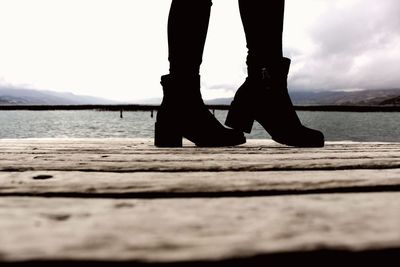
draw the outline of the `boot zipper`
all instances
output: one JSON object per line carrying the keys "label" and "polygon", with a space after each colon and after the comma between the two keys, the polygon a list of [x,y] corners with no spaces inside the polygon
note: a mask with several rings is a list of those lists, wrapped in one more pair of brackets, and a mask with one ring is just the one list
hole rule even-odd
{"label": "boot zipper", "polygon": [[272,78],[271,77],[267,69],[268,68],[262,68],[261,70],[262,80],[268,79]]}

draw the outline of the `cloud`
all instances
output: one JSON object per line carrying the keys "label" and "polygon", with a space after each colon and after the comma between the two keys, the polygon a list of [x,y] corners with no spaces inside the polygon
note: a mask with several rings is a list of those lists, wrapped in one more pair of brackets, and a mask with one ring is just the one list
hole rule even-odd
{"label": "cloud", "polygon": [[[167,23],[170,1],[160,0],[147,1],[77,0],[63,1],[41,0],[0,0],[0,84],[26,84],[32,87],[60,91],[70,91],[77,94],[91,95],[123,101],[151,97],[160,97],[162,92],[158,77],[168,72]],[[290,81],[291,88],[313,90],[326,89],[379,88],[400,87],[400,4],[399,0],[286,0],[285,55],[293,59]],[[219,1],[215,0],[201,73],[205,98],[232,96],[246,77],[246,46],[237,1]]]}
{"label": "cloud", "polygon": [[327,2],[327,8],[321,14],[307,33],[313,45],[313,49],[298,51],[294,55],[294,70],[290,78],[290,82],[293,88],[304,89],[341,89],[360,88],[367,89],[390,88],[400,88],[400,40],[400,1],[396,0],[359,0],[351,2],[347,5],[340,5],[340,1]]}

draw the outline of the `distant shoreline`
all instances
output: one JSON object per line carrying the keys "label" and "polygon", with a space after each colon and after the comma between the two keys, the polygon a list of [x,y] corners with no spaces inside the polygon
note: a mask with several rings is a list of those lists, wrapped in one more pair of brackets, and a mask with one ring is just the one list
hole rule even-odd
{"label": "distant shoreline", "polygon": [[[16,111],[20,110],[39,111],[74,110],[86,110],[109,111],[157,111],[160,106],[158,105],[141,105],[131,104],[121,105],[116,105],[0,105],[0,111],[8,111],[12,110]],[[400,106],[364,106],[330,105],[309,105],[307,106],[303,105],[295,106],[296,111],[315,111],[338,112],[400,112]],[[229,110],[229,105],[206,105],[211,110]]]}

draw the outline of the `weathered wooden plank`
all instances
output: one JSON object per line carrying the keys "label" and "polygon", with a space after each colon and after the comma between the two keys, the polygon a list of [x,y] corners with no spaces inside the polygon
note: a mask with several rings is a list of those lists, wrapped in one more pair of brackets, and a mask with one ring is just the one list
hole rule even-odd
{"label": "weathered wooden plank", "polygon": [[400,193],[379,193],[375,194],[348,194],[245,198],[225,198],[169,200],[60,199],[30,198],[0,198],[0,257],[3,262],[26,260],[128,260],[158,262],[165,262],[189,260],[217,260],[292,251],[312,251],[322,249],[336,249],[353,251],[395,248],[400,248]]}
{"label": "weathered wooden plank", "polygon": [[[184,149],[160,149],[152,146],[152,139],[34,139],[4,140],[0,141],[0,238],[0,263],[23,260],[120,260],[168,262],[187,260],[216,260],[266,255],[282,252],[300,252],[324,249],[358,251],[400,249],[400,200],[398,191],[400,186],[400,143],[375,143],[329,142],[324,149],[308,149],[288,148],[267,140],[251,140],[245,145],[233,148],[197,148],[186,141]],[[390,191],[394,193],[298,195],[314,193],[382,191]],[[51,199],[44,198],[4,197],[26,195],[57,196]],[[59,196],[97,197],[95,199],[71,198],[65,199]],[[166,199],[179,196],[186,199]],[[184,198],[204,196],[209,198]],[[265,197],[281,194],[286,196]],[[140,200],[143,196],[149,199]]]}
{"label": "weathered wooden plank", "polygon": [[152,139],[131,139],[127,138],[113,139],[61,139],[55,138],[53,139],[0,139],[0,143],[1,153],[9,152],[16,153],[20,152],[25,153],[45,153],[49,152],[53,153],[62,152],[79,153],[81,150],[95,153],[101,151],[110,151],[117,154],[124,153],[132,153],[143,154],[148,153],[163,154],[169,151],[180,154],[205,153],[209,154],[218,153],[251,153],[256,154],[271,153],[275,154],[286,153],[316,153],[321,154],[335,152],[370,152],[372,150],[379,152],[400,152],[400,143],[377,143],[369,142],[365,143],[353,142],[327,142],[327,146],[323,148],[293,148],[280,145],[270,140],[248,140],[246,144],[237,147],[209,148],[203,148],[195,147],[189,142],[184,142],[186,149],[176,148],[154,148]]}
{"label": "weathered wooden plank", "polygon": [[[163,153],[171,150],[178,153],[187,153],[188,149],[161,149],[154,147],[152,139],[132,139],[128,138],[112,139],[63,139],[56,138],[52,139],[0,139],[0,144],[1,152],[8,151],[33,151],[39,152],[43,150],[54,151],[59,150],[63,152],[68,151],[78,151],[86,148],[90,151],[105,150],[109,149],[121,153],[132,151],[144,152]],[[219,153],[224,152],[246,151],[250,152],[252,151],[257,153],[271,149],[270,151],[276,153],[289,150],[293,153],[308,151],[323,153],[327,151],[370,151],[370,149],[381,150],[400,151],[399,143],[379,143],[369,142],[365,143],[353,142],[327,142],[327,146],[322,149],[318,149],[292,148],[280,145],[270,140],[255,140],[249,139],[246,144],[237,147],[219,148],[199,148],[195,147],[189,142],[184,142],[185,148],[196,148],[195,152]]]}
{"label": "weathered wooden plank", "polygon": [[325,169],[371,169],[400,168],[400,143],[368,143],[332,142],[322,149],[304,149],[284,147],[269,140],[250,140],[247,145],[231,148],[197,148],[192,146],[185,149],[161,149],[153,147],[151,139],[74,139],[70,140],[46,139],[32,139],[27,140],[0,140],[0,171],[27,171],[31,170],[44,171],[64,171],[68,170],[83,171],[98,171],[121,172],[154,171],[255,171],[308,169],[312,170]]}
{"label": "weathered wooden plank", "polygon": [[122,172],[157,171],[179,172],[186,171],[259,171],[282,170],[329,170],[352,169],[387,169],[400,168],[400,158],[377,158],[353,159],[349,158],[335,159],[314,159],[304,160],[283,158],[274,160],[267,157],[256,160],[252,157],[246,160],[242,157],[236,158],[232,156],[223,160],[215,159],[211,158],[203,159],[195,157],[191,158],[180,158],[175,160],[171,157],[165,160],[159,159],[145,159],[134,161],[89,161],[84,158],[79,159],[58,158],[40,159],[19,161],[11,160],[1,160],[0,165],[0,171],[72,171]]}
{"label": "weathered wooden plank", "polygon": [[197,196],[205,195],[216,196],[294,194],[300,194],[320,192],[352,192],[375,191],[400,191],[400,169],[388,170],[354,170],[326,171],[281,171],[259,172],[185,172],[177,173],[143,172],[127,173],[81,172],[70,171],[66,172],[0,172],[0,196],[21,195],[83,196],[100,197],[108,196],[119,197],[152,197],[156,195],[164,194],[163,197],[178,197],[182,194]]}

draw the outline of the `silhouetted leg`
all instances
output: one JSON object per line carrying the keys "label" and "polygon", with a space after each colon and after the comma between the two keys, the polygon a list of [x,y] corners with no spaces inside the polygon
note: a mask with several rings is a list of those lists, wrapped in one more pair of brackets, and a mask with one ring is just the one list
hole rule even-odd
{"label": "silhouetted leg", "polygon": [[239,0],[239,4],[241,16],[246,36],[248,51],[247,63],[249,67],[265,67],[269,62],[279,60],[282,58],[282,39],[284,16],[285,0]]}
{"label": "silhouetted leg", "polygon": [[290,65],[290,59],[282,57],[282,38],[285,0],[239,0],[240,10],[247,40],[248,54],[247,62],[248,68],[248,77],[245,82],[237,91],[227,116],[226,123],[229,127],[249,133],[251,132],[254,121],[258,121],[276,142],[297,147],[324,147],[324,135],[319,131],[303,126],[296,113],[288,93],[287,84],[287,77]]}
{"label": "silhouetted leg", "polygon": [[211,7],[212,3],[211,0],[173,0],[170,11],[168,25],[169,58],[170,64],[170,73],[181,73],[198,74],[202,60],[203,52],[208,29]]}
{"label": "silhouetted leg", "polygon": [[225,128],[211,113],[205,105],[201,97],[199,72],[208,28],[211,5],[211,0],[173,0],[170,12],[168,27],[170,74],[162,77],[161,81],[164,95],[162,103],[157,113],[157,120],[155,126],[155,137],[154,144],[159,147],[181,147],[183,137],[202,147],[211,147],[232,146],[244,143],[246,139],[241,132]]}

